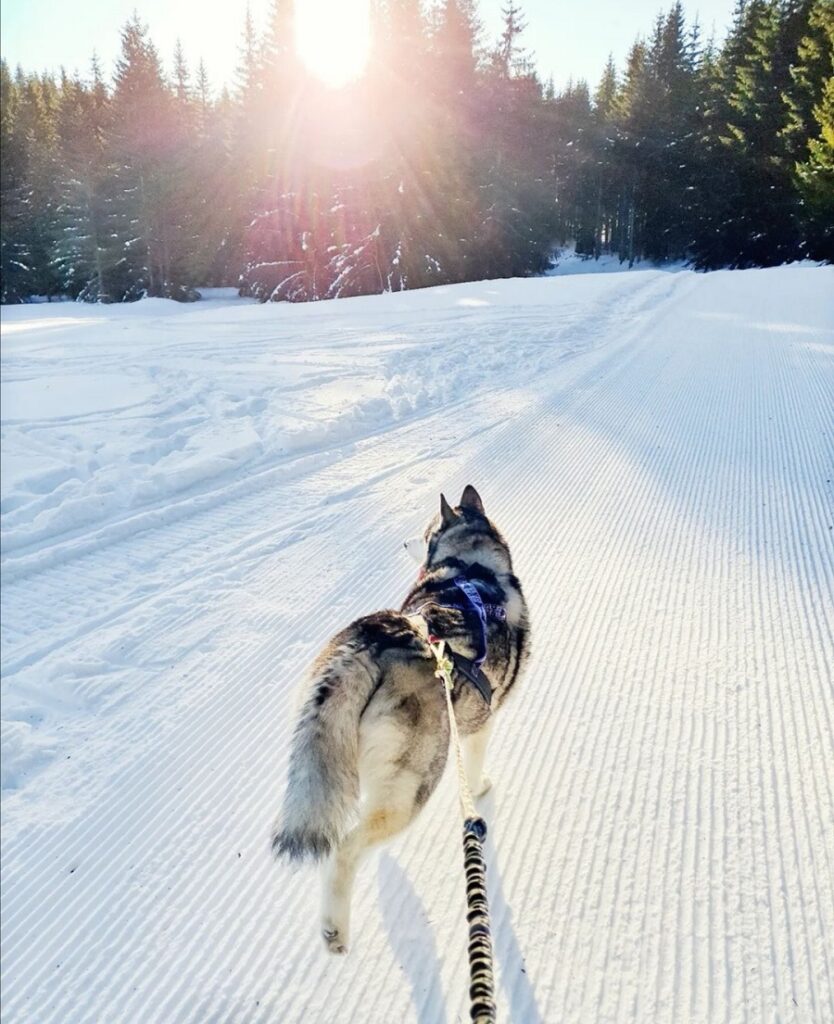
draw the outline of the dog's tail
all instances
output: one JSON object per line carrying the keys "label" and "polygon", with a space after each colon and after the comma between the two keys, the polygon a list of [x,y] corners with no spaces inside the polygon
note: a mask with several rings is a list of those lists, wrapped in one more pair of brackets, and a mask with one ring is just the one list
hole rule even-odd
{"label": "dog's tail", "polygon": [[282,813],[272,833],[272,849],[276,856],[284,855],[292,860],[321,859],[337,847],[355,816],[359,795],[358,759],[359,751],[359,719],[375,687],[375,676],[364,663],[364,657],[344,644],[331,649],[315,665],[292,742],[287,787]]}

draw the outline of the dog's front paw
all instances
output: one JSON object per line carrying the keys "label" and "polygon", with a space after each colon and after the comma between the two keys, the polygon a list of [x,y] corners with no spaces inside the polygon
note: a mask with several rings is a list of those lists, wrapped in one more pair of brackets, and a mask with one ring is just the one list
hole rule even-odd
{"label": "dog's front paw", "polygon": [[327,951],[335,955],[346,955],[349,950],[347,939],[337,928],[326,926],[322,929],[322,934]]}
{"label": "dog's front paw", "polygon": [[487,794],[492,787],[492,781],[488,776],[484,775],[481,778],[480,784],[475,789],[473,794],[475,798],[479,798]]}

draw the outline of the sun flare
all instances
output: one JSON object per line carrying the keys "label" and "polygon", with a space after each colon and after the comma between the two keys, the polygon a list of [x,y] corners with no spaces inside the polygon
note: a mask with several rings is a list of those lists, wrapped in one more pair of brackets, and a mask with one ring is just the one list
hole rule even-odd
{"label": "sun flare", "polygon": [[299,56],[310,72],[331,87],[338,88],[361,76],[367,64],[370,46],[370,0],[303,0],[296,7],[296,46]]}

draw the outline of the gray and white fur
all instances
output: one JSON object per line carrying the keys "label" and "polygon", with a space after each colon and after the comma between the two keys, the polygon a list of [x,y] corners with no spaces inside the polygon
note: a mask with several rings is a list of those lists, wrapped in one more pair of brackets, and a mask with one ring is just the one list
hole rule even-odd
{"label": "gray and white fur", "polygon": [[315,662],[307,682],[291,749],[286,796],[272,839],[274,853],[296,859],[323,860],[322,932],[328,951],[346,954],[349,942],[351,892],[358,864],[367,849],[397,834],[411,822],[434,791],[444,771],[449,743],[449,725],[442,687],[435,675],[436,663],[426,640],[429,633],[444,638],[455,653],[475,657],[479,630],[476,614],[463,603],[453,579],[463,575],[475,583],[484,601],[503,608],[507,618],[489,621],[487,656],[483,669],[494,690],[490,708],[469,681],[456,675],[453,699],[456,719],[463,741],[467,779],[476,797],[486,792],[490,785],[482,770],[492,719],[520,675],[529,653],[530,635],[527,608],[506,541],[486,515],[478,492],[469,484],[455,509],[441,495],[441,509],[424,532],[425,555],[419,576],[399,611],[387,610],[357,619],[328,643]]}

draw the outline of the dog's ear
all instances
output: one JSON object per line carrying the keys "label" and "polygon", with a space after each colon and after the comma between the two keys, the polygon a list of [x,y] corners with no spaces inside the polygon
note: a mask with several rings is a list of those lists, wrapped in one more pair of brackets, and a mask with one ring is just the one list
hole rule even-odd
{"label": "dog's ear", "polygon": [[442,522],[444,526],[448,526],[458,518],[454,511],[447,501],[444,495],[441,493],[441,498],[440,507]]}
{"label": "dog's ear", "polygon": [[476,489],[470,484],[465,487],[459,503],[460,507],[470,508],[481,514],[485,514],[483,503]]}

